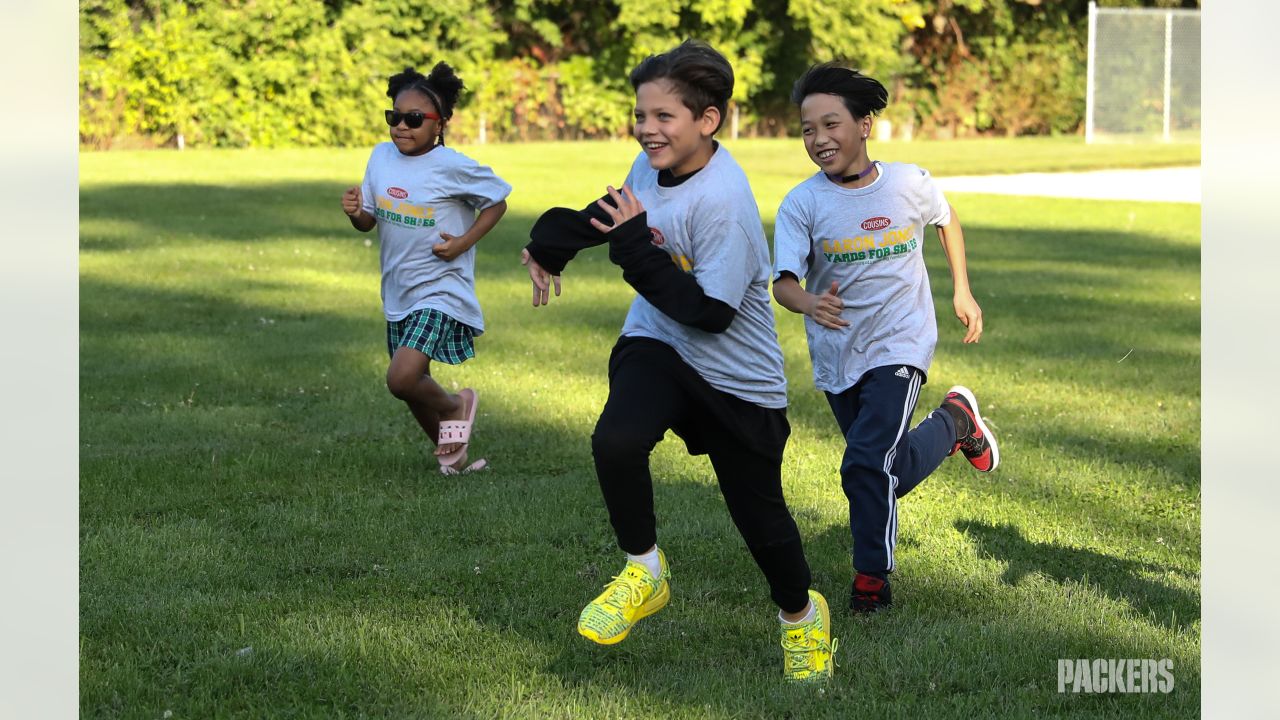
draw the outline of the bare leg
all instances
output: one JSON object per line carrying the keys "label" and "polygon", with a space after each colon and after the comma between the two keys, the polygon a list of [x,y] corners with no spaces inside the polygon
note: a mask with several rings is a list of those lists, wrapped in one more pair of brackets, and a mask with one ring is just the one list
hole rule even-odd
{"label": "bare leg", "polygon": [[[460,420],[465,418],[467,409],[459,396],[446,391],[429,375],[430,357],[419,351],[408,347],[399,347],[393,356],[387,372],[387,387],[392,394],[406,403],[415,418],[433,444],[437,442],[441,420]],[[436,455],[446,454],[460,448],[460,443],[448,443],[437,447]]]}

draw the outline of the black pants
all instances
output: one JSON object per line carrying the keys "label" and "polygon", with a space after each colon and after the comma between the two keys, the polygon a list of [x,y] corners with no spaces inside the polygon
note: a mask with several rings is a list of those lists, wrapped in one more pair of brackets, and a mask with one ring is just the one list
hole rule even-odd
{"label": "black pants", "polygon": [[781,481],[782,456],[790,430],[784,409],[763,408],[711,387],[666,344],[646,338],[621,338],[612,352],[609,367],[610,394],[592,437],[592,448],[599,482],[620,549],[632,554],[642,554],[656,543],[656,525],[649,455],[669,428],[683,439],[691,455],[708,454],[731,517],[768,582],[774,602],[787,613],[800,612],[808,602],[810,575],[799,533],[783,497]]}
{"label": "black pants", "polygon": [[907,427],[915,408],[924,375],[915,367],[897,365],[876,368],[868,372],[852,387],[839,394],[827,393],[827,398],[847,444],[840,469],[843,489],[849,502],[854,568],[860,572],[890,572],[895,568],[894,552],[897,536],[897,499],[908,493],[937,468],[955,445],[955,425],[948,412],[937,410],[908,433]]}

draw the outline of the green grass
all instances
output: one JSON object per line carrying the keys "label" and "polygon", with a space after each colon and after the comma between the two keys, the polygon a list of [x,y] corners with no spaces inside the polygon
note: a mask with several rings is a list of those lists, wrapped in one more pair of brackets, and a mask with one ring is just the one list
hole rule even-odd
{"label": "green grass", "polygon": [[[826,691],[781,686],[775,615],[763,581],[731,525],[705,458],[690,458],[670,436],[653,457],[661,539],[675,571],[672,603],[616,648],[594,648],[573,632],[578,610],[620,566],[593,473],[588,438],[606,394],[604,367],[631,294],[602,253],[585,253],[565,276],[565,296],[535,311],[517,253],[535,216],[551,204],[579,205],[622,176],[635,149],[628,143],[467,147],[515,185],[510,212],[480,247],[477,276],[489,328],[472,363],[438,371],[442,383],[478,387],[482,400],[474,454],[489,458],[493,470],[469,477],[441,478],[404,406],[387,395],[376,247],[349,227],[338,206],[341,189],[359,180],[367,150],[86,154],[81,157],[81,529],[80,704],[89,717],[441,717],[588,718],[1194,716],[1200,707],[1200,257],[1199,206],[953,195],[965,220],[973,285],[988,322],[982,344],[965,347],[950,311],[946,267],[934,240],[928,250],[942,337],[917,420],[957,381],[976,389],[1001,440],[1003,466],[986,477],[953,458],[902,503],[895,610],[866,620],[836,614],[840,669]],[[818,587],[839,608],[848,598],[847,507],[834,472],[843,442],[811,378],[800,319],[778,311],[793,404],[785,483]],[[1078,143],[1050,140],[879,145],[942,174],[1127,164]],[[1172,658],[1177,685],[1170,695],[1062,695],[1057,692],[1057,658]],[[732,146],[751,176],[768,226],[782,194],[810,172],[797,141],[751,141]]]}

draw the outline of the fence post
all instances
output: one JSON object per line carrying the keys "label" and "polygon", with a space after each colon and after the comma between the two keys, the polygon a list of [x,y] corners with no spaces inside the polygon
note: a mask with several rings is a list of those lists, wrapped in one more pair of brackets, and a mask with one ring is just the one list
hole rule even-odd
{"label": "fence post", "polygon": [[1092,143],[1094,138],[1095,86],[1095,79],[1097,19],[1097,3],[1091,0],[1088,4],[1088,40],[1087,63],[1086,113],[1085,122],[1085,138],[1086,144]]}
{"label": "fence post", "polygon": [[1173,14],[1170,10],[1166,13],[1165,24],[1165,42],[1163,86],[1163,142],[1171,142],[1171,75],[1172,53],[1172,28]]}
{"label": "fence post", "polygon": [[486,129],[487,131],[486,115],[482,113],[479,118],[478,137],[478,144],[486,144]]}

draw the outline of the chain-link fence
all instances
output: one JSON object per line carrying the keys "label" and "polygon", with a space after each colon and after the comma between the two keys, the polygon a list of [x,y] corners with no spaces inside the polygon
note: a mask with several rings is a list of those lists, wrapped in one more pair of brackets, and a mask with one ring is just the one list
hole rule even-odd
{"label": "chain-link fence", "polygon": [[1199,10],[1126,8],[1099,8],[1091,2],[1089,8],[1089,29],[1088,82],[1086,116],[1086,141],[1178,141],[1199,142],[1201,125],[1201,19]]}

